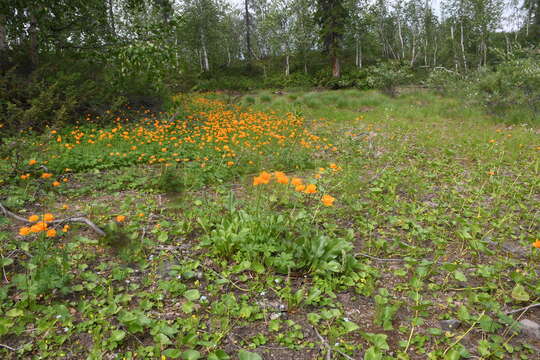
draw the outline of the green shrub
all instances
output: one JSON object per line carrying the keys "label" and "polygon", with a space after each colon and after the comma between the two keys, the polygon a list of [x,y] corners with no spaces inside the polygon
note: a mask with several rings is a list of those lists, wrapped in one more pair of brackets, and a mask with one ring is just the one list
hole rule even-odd
{"label": "green shrub", "polygon": [[538,120],[540,116],[540,60],[532,58],[513,59],[502,63],[493,71],[482,73],[478,83],[478,91],[482,101],[490,113],[500,115],[514,112],[518,112],[523,115],[534,120]]}

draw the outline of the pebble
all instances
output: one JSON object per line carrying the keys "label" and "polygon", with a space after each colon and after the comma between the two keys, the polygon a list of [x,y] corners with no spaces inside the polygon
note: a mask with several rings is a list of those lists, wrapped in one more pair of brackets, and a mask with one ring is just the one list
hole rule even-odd
{"label": "pebble", "polygon": [[532,338],[539,339],[540,339],[540,324],[528,319],[524,319],[520,321],[519,322],[519,323],[522,333]]}
{"label": "pebble", "polygon": [[458,320],[454,319],[450,319],[448,320],[440,320],[439,323],[440,328],[445,331],[453,331],[457,329],[461,324],[462,323]]}

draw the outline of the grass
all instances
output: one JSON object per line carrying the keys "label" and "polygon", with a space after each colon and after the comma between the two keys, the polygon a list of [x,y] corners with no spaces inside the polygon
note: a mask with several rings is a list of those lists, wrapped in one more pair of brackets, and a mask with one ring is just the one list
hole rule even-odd
{"label": "grass", "polygon": [[[263,358],[286,359],[360,358],[369,359],[458,359],[472,356],[485,359],[535,359],[540,345],[539,340],[521,335],[516,325],[520,318],[540,322],[540,308],[507,314],[540,300],[538,273],[539,250],[532,246],[540,237],[538,222],[539,165],[538,130],[528,125],[502,125],[465,101],[409,88],[393,99],[374,91],[324,91],[250,94],[239,99],[242,109],[225,103],[221,94],[175,98],[176,113],[186,113],[172,122],[156,122],[160,116],[141,111],[138,120],[121,121],[105,129],[91,123],[71,129],[48,129],[43,135],[22,134],[2,149],[0,170],[9,176],[1,180],[0,198],[5,206],[24,217],[49,213],[60,219],[82,213],[106,231],[102,238],[83,224],[55,225],[56,235],[48,238],[44,232],[18,236],[22,224],[9,217],[0,218],[0,249],[4,282],[0,292],[0,354],[4,358],[113,358],[254,359]],[[440,324],[444,320],[456,320],[459,325],[449,329]],[[258,126],[242,127],[238,121],[247,118]],[[228,148],[214,137],[226,134]],[[300,186],[315,185],[315,192],[309,194]],[[179,138],[196,139],[176,146]],[[330,195],[335,201],[323,202],[322,195]],[[102,135],[104,143],[88,143]]]}

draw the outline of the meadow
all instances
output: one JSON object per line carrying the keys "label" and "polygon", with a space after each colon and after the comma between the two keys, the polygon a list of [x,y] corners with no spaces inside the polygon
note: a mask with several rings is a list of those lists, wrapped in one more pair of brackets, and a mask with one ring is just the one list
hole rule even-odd
{"label": "meadow", "polygon": [[257,359],[537,359],[540,352],[540,325],[539,125],[508,123],[492,118],[474,103],[413,87],[400,89],[398,97],[390,97],[374,90],[291,90],[233,94],[221,92],[180,94],[171,98],[167,113],[132,107],[108,115],[113,122],[88,114],[75,126],[28,129],[0,143],[0,277],[0,356],[4,359]]}

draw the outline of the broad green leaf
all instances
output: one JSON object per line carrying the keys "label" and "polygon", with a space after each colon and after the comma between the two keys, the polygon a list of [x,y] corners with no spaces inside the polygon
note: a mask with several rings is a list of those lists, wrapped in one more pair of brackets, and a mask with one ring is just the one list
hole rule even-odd
{"label": "broad green leaf", "polygon": [[529,300],[530,298],[529,294],[526,291],[522,284],[516,284],[516,285],[513,289],[511,294],[512,298],[518,301],[525,302]]}
{"label": "broad green leaf", "polygon": [[207,360],[226,360],[230,359],[230,356],[224,351],[219,349],[213,352],[208,355]]}
{"label": "broad green leaf", "polygon": [[350,332],[354,331],[360,328],[359,327],[356,323],[355,323],[351,321],[345,321],[344,324],[345,329],[347,333]]}
{"label": "broad green leaf", "polygon": [[195,301],[199,299],[200,297],[200,292],[196,289],[190,289],[192,290],[188,290],[184,293],[184,297],[189,300],[191,301]]}
{"label": "broad green leaf", "polygon": [[382,358],[382,354],[379,350],[372,346],[365,352],[364,356],[364,360],[381,360]]}
{"label": "broad green leaf", "polygon": [[197,360],[201,358],[201,353],[195,350],[191,349],[183,352],[181,356],[183,360]]}
{"label": "broad green leaf", "polygon": [[262,360],[262,357],[258,354],[253,352],[249,352],[244,350],[240,350],[238,354],[239,360]]}
{"label": "broad green leaf", "polygon": [[163,355],[167,357],[168,358],[176,359],[180,357],[181,355],[181,351],[178,349],[168,349],[164,351],[163,350]]}
{"label": "broad green leaf", "polygon": [[467,280],[467,279],[463,272],[459,271],[460,270],[455,270],[453,273],[454,278],[459,281],[464,282],[468,281]]}
{"label": "broad green leaf", "polygon": [[6,312],[6,315],[9,317],[18,317],[23,315],[24,314],[23,310],[15,308]]}
{"label": "broad green leaf", "polygon": [[119,342],[124,338],[126,334],[124,331],[120,330],[113,330],[111,334],[111,340],[115,342]]}

